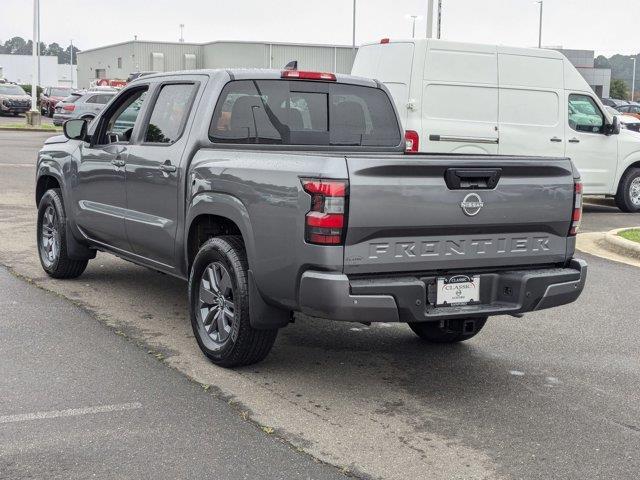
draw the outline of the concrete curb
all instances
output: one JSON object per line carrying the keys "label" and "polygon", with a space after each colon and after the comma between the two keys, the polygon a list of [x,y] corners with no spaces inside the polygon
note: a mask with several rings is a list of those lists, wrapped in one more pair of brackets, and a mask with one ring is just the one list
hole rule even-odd
{"label": "concrete curb", "polygon": [[640,243],[628,240],[618,235],[619,232],[636,228],[640,228],[640,227],[624,227],[626,228],[615,229],[605,233],[604,236],[604,243],[606,248],[619,254],[631,257],[636,259],[640,259]]}
{"label": "concrete curb", "polygon": [[60,134],[62,133],[62,129],[58,130],[56,129],[34,128],[24,128],[8,127],[4,127],[0,126],[0,131],[9,131],[32,132],[46,132],[56,134]]}

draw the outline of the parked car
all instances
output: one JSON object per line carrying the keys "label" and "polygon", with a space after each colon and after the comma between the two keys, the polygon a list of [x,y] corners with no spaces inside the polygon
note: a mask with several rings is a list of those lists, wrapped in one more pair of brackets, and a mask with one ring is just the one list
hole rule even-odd
{"label": "parked car", "polygon": [[89,120],[93,119],[115,95],[115,91],[107,90],[109,91],[90,91],[73,93],[55,106],[55,111],[53,117],[53,124],[58,126],[63,124],[66,121],[73,118],[81,118]]}
{"label": "parked car", "polygon": [[629,104],[617,106],[616,109],[618,110],[622,113],[640,119],[640,104],[636,103],[627,103]]}
{"label": "parked car", "polygon": [[[91,123],[79,118],[65,122],[63,135],[48,140],[37,157],[38,251],[43,269],[54,278],[77,278],[98,249],[188,281],[191,324],[200,348],[213,362],[226,367],[255,363],[267,356],[279,329],[289,324],[295,312],[326,319],[359,322],[406,322],[420,338],[442,344],[466,340],[479,333],[490,315],[517,315],[573,302],[580,295],[586,279],[587,263],[573,258],[577,230],[581,215],[581,185],[577,171],[567,157],[552,158],[487,155],[406,155],[402,129],[387,89],[374,80],[316,72],[236,69],[147,75],[129,84]],[[141,102],[131,129],[122,132],[113,128],[134,103]]]}
{"label": "parked car", "polygon": [[617,116],[620,121],[622,127],[633,131],[640,132],[640,119],[634,116],[622,113],[614,108],[609,106],[604,106],[605,110],[612,116]]}
{"label": "parked car", "polygon": [[560,52],[543,49],[532,49],[450,42],[432,39],[385,41],[380,43],[363,45],[358,51],[352,71],[354,75],[376,78],[387,86],[392,94],[415,151],[437,153],[459,153],[558,156],[569,156],[581,172],[586,194],[614,197],[618,207],[625,212],[640,212],[640,136],[635,132],[624,129],[620,133],[619,122],[609,114],[593,91],[572,64]]}
{"label": "parked car", "polygon": [[23,88],[18,85],[9,83],[2,83],[0,86],[0,115],[8,114],[19,115],[31,109],[31,100],[29,95],[25,92]]}
{"label": "parked car", "polygon": [[42,92],[39,98],[41,114],[49,117],[53,117],[56,104],[66,98],[72,93],[72,89],[69,87],[46,87]]}
{"label": "parked car", "polygon": [[610,106],[616,108],[619,106],[625,105],[629,103],[627,100],[617,99],[607,98],[603,98],[602,101],[603,105],[608,106]]}

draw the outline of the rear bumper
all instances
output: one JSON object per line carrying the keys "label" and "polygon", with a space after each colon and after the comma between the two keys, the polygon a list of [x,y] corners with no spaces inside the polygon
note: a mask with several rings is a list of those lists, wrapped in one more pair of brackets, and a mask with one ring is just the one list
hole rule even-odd
{"label": "rear bumper", "polygon": [[56,126],[61,126],[65,123],[64,122],[72,118],[70,115],[64,115],[55,113],[53,117],[53,124]]}
{"label": "rear bumper", "polygon": [[480,303],[472,305],[440,307],[435,306],[435,288],[436,276],[375,277],[364,279],[350,279],[342,273],[311,271],[304,272],[301,278],[299,292],[299,304],[302,312],[311,316],[346,321],[371,322],[421,322],[460,318],[497,315],[515,315],[571,303],[579,297],[584,287],[587,274],[587,264],[584,260],[573,259],[567,268],[549,268],[533,270],[518,270],[479,274],[481,284]]}

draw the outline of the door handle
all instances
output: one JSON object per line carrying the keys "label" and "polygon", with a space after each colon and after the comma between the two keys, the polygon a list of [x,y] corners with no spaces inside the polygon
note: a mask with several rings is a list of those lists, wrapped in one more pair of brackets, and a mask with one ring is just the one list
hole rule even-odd
{"label": "door handle", "polygon": [[176,171],[177,169],[177,167],[173,165],[168,161],[166,162],[160,166],[160,170],[161,170],[164,172],[171,173]]}
{"label": "door handle", "polygon": [[553,137],[549,140],[552,142],[562,142],[562,139],[558,137]]}
{"label": "door handle", "polygon": [[115,159],[111,161],[112,164],[117,167],[124,167],[125,165],[125,161],[120,159]]}
{"label": "door handle", "polygon": [[569,143],[580,143],[580,140],[576,138],[573,138],[568,140]]}

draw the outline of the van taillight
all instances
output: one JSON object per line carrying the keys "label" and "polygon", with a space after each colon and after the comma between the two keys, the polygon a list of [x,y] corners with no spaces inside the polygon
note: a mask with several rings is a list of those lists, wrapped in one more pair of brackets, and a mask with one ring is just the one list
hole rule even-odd
{"label": "van taillight", "polygon": [[419,149],[419,136],[417,132],[408,129],[405,133],[405,153],[418,153]]}
{"label": "van taillight", "polygon": [[348,181],[343,180],[315,179],[301,178],[303,188],[311,197],[310,211],[305,215],[305,240],[309,243],[323,245],[341,245],[344,239],[345,225],[345,215],[348,190]]}
{"label": "van taillight", "polygon": [[583,185],[580,180],[576,180],[574,184],[574,203],[573,207],[572,216],[571,226],[569,232],[569,236],[573,236],[577,235],[579,227],[581,222],[582,212],[582,205]]}

